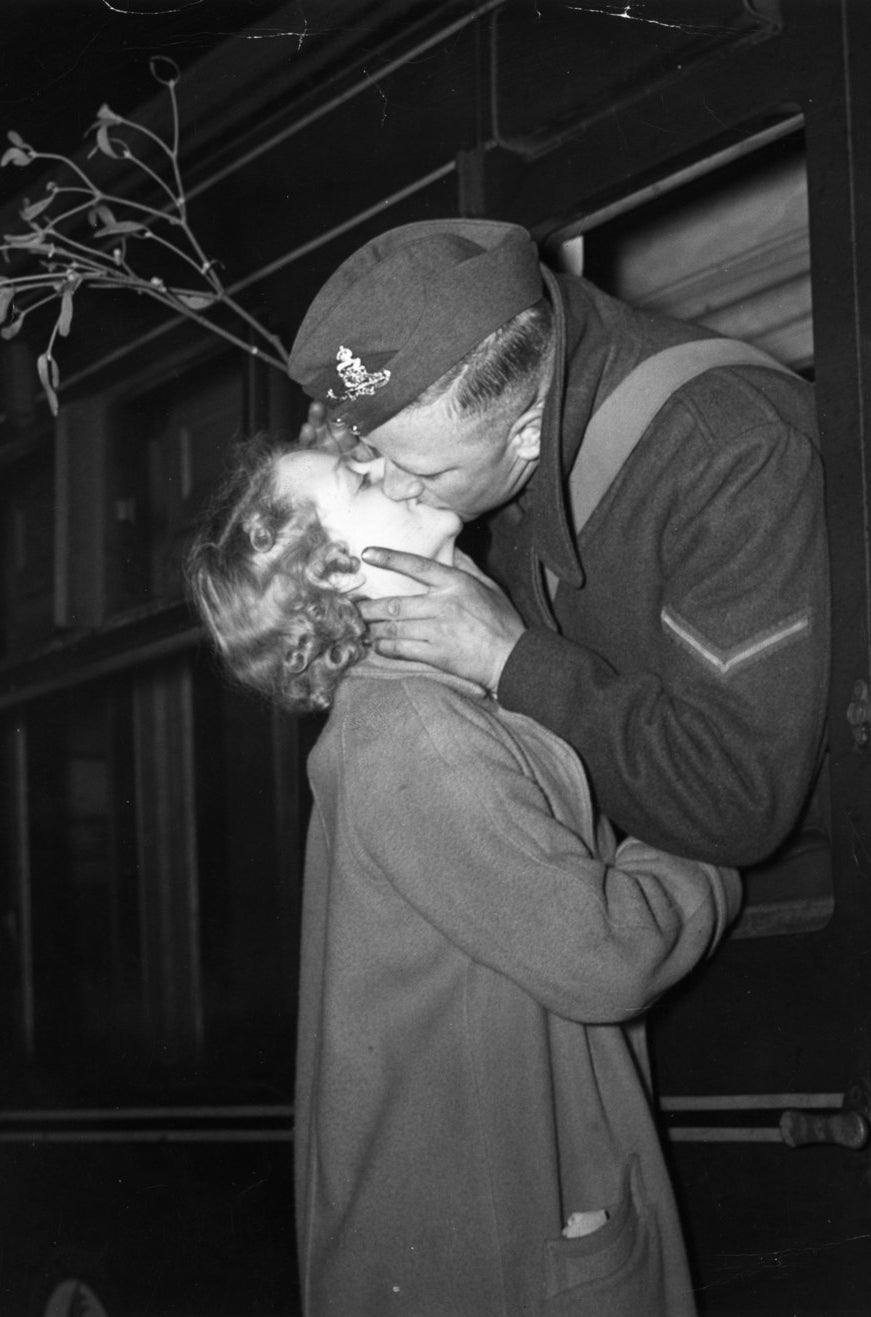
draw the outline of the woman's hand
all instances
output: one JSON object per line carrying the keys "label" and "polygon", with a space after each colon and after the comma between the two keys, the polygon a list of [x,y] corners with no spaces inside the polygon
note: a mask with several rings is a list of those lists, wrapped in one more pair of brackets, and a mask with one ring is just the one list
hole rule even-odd
{"label": "woman's hand", "polygon": [[300,428],[299,441],[302,446],[340,455],[351,453],[358,443],[358,439],[348,427],[335,420],[330,420],[323,402],[314,401],[310,404],[307,421]]}

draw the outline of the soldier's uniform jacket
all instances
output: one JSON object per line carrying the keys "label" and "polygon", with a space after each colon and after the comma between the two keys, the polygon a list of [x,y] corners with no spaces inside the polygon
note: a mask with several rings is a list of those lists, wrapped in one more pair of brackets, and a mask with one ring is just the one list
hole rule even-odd
{"label": "soldier's uniform jacket", "polygon": [[[586,761],[599,805],[623,830],[673,852],[747,866],[774,850],[799,815],[820,759],[828,679],[829,581],[822,489],[812,387],[800,379],[755,366],[712,369],[681,387],[661,408],[577,539],[572,531],[565,484],[592,413],[634,367],[651,354],[707,331],[631,309],[575,276],[546,276],[557,311],[558,359],[543,422],[541,464],[519,501],[494,514],[488,570],[505,587],[529,626],[503,669],[497,695],[503,707],[528,714],[572,743]],[[560,577],[553,610],[545,583],[544,566]]]}

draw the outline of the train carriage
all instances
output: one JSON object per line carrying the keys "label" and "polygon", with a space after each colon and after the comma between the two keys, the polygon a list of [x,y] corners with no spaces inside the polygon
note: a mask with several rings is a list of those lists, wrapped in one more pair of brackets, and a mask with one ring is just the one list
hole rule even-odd
{"label": "train carriage", "polygon": [[[275,6],[184,63],[178,85],[181,161],[191,228],[246,314],[287,345],[316,289],[344,257],[384,227],[447,214],[498,218],[528,225],[552,268],[582,271],[613,294],[758,345],[816,384],[831,538],[833,621],[827,812],[789,851],[747,877],[745,911],[717,958],[656,1008],[650,1021],[661,1123],[681,1204],[702,1314],[868,1312],[871,935],[871,827],[867,416],[871,413],[871,78],[871,10],[860,0],[574,0],[321,0],[308,11],[295,1]],[[0,1102],[0,1311],[12,1317],[104,1312],[122,1317],[292,1317],[297,1308],[292,1207],[293,1065],[302,851],[308,808],[304,763],[320,721],[278,714],[222,681],[183,599],[178,565],[188,536],[235,437],[263,429],[296,432],[307,401],[222,305],[196,320],[144,296],[78,294],[73,331],[55,348],[60,370],[56,416],[39,384],[40,322],[0,345],[0,532],[3,546],[0,615],[0,871],[2,1095]],[[165,86],[128,112],[158,135],[171,132]],[[119,195],[150,198],[127,159],[100,162]],[[4,232],[10,231],[35,180],[6,174]]]}

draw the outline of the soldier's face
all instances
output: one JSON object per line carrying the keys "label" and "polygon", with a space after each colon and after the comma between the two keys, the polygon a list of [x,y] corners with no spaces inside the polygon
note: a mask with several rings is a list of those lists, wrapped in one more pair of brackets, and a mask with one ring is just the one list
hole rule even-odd
{"label": "soldier's face", "polygon": [[408,408],[364,436],[354,453],[357,460],[383,458],[383,490],[390,499],[416,498],[428,506],[453,510],[466,522],[513,499],[525,485],[539,462],[541,407],[533,404],[516,416],[503,406],[485,415],[457,417],[451,407],[448,394],[425,406]]}

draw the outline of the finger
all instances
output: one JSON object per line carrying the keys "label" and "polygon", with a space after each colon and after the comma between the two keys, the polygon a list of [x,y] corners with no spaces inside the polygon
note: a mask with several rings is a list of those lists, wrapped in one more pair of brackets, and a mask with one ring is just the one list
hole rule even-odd
{"label": "finger", "polygon": [[438,611],[428,594],[417,594],[399,597],[362,599],[358,601],[358,607],[364,620],[370,623],[382,621],[418,621],[434,617]]}
{"label": "finger", "polygon": [[440,642],[440,627],[432,625],[432,619],[387,619],[378,620],[368,624],[368,633],[370,640],[387,640],[431,646]]}
{"label": "finger", "polygon": [[369,625],[369,638],[373,641],[387,640],[392,642],[430,644],[428,637],[409,623],[389,620],[382,620]]}
{"label": "finger", "polygon": [[393,598],[360,599],[357,604],[363,620],[370,624],[389,619],[397,619],[401,612],[401,604],[400,600]]}
{"label": "finger", "polygon": [[431,662],[431,648],[428,643],[401,637],[394,638],[384,637],[377,637],[374,642],[374,648],[377,653],[389,658],[419,661],[424,663]]}
{"label": "finger", "polygon": [[312,401],[309,405],[306,421],[301,425],[299,433],[299,442],[304,447],[311,447],[317,445],[319,437],[324,421],[326,410],[322,402]]}
{"label": "finger", "polygon": [[415,554],[385,548],[378,546],[369,546],[364,549],[361,555],[364,561],[371,565],[397,572],[425,585],[447,585],[457,574],[454,568]]}
{"label": "finger", "polygon": [[354,443],[354,437],[350,430],[327,423],[318,430],[317,449],[332,455],[344,458],[352,448]]}
{"label": "finger", "polygon": [[328,423],[327,429],[333,443],[336,453],[344,457],[348,456],[353,453],[357,445],[358,441],[352,430],[347,425],[332,421]]}

